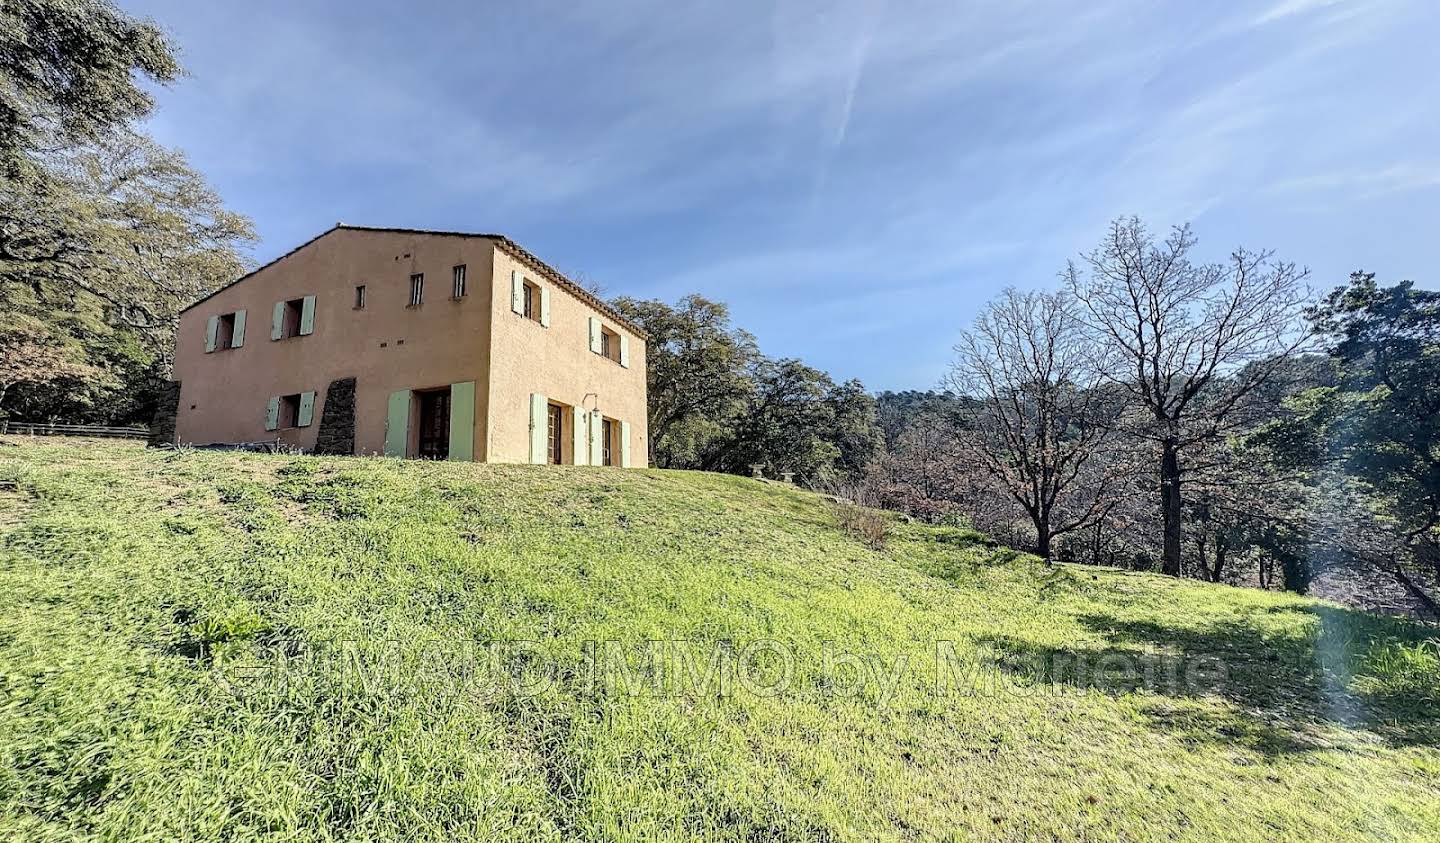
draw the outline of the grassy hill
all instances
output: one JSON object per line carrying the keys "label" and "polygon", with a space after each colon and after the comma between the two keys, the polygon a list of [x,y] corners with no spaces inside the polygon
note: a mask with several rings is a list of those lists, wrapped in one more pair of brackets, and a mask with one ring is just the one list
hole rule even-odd
{"label": "grassy hill", "polygon": [[807,492],[747,479],[680,472],[489,466],[144,450],[133,445],[12,441],[0,446],[0,838],[157,839],[733,839],[1434,839],[1440,835],[1440,649],[1422,628],[1297,598],[1103,569],[1046,565],[990,546],[969,531],[895,522],[887,547],[874,551],[838,529],[830,502]]}

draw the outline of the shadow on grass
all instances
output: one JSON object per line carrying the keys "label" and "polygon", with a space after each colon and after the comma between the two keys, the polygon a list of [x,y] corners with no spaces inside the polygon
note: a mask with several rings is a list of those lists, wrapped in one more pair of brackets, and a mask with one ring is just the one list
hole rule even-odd
{"label": "shadow on grass", "polygon": [[[1009,636],[992,636],[977,642],[990,649],[995,668],[1028,684],[1103,692],[1115,696],[1142,691],[1154,695],[1144,711],[1154,727],[1189,741],[1240,745],[1268,755],[1326,748],[1328,727],[1368,729],[1391,746],[1440,746],[1440,700],[1429,694],[1374,681],[1355,682],[1357,675],[1373,668],[1369,658],[1378,648],[1433,638],[1435,631],[1400,621],[1336,607],[1300,607],[1294,626],[1276,629],[1242,618],[1196,627],[1094,612],[1077,617],[1082,626],[1104,637],[1104,645],[1048,645]],[[1214,706],[1216,697],[1233,704],[1225,710]]]}
{"label": "shadow on grass", "polygon": [[900,556],[913,567],[935,577],[953,582],[969,581],[986,570],[1023,564],[1035,566],[1037,570],[1048,569],[1036,556],[1003,545],[991,538],[966,527],[933,527],[913,528],[901,524],[894,532],[895,543],[905,546],[907,552]]}

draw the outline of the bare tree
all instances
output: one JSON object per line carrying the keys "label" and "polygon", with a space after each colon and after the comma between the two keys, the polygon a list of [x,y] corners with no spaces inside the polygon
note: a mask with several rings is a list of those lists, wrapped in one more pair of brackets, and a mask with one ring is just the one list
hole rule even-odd
{"label": "bare tree", "polygon": [[1084,257],[1088,275],[1072,262],[1065,272],[1069,288],[1081,305],[1088,324],[1107,349],[1110,377],[1134,399],[1144,415],[1132,430],[1157,444],[1163,536],[1163,572],[1177,576],[1181,573],[1182,537],[1182,454],[1188,447],[1225,435],[1247,422],[1245,398],[1265,384],[1308,340],[1301,318],[1310,293],[1304,283],[1309,271],[1273,259],[1273,252],[1234,251],[1224,264],[1196,264],[1188,256],[1197,241],[1188,226],[1177,227],[1163,242],[1156,241],[1138,218],[1115,220],[1102,244]]}
{"label": "bare tree", "polygon": [[1104,390],[1093,343],[1073,311],[1073,301],[1069,293],[1019,292],[1010,288],[988,306],[955,348],[957,356],[947,377],[947,385],[975,402],[958,442],[964,456],[996,481],[1026,512],[1036,531],[1036,552],[1050,559],[1054,537],[1091,526],[1113,501],[1105,492],[1110,477],[1087,475],[1086,469],[1105,443],[1115,409],[1112,390]]}

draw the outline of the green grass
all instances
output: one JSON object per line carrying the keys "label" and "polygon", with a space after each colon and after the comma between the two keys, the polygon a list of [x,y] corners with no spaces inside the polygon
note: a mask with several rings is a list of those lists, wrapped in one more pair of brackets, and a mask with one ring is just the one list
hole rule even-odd
{"label": "green grass", "polygon": [[[144,450],[131,445],[15,440],[0,447],[0,839],[807,840],[1019,839],[1435,839],[1440,836],[1440,653],[1433,630],[1298,598],[1104,569],[1048,567],[963,531],[895,522],[884,550],[872,549],[837,529],[833,508],[820,496],[743,478],[674,472],[491,466]],[[702,672],[715,651],[742,663],[727,683],[695,681],[684,665]],[[661,652],[646,641],[685,642]]]}

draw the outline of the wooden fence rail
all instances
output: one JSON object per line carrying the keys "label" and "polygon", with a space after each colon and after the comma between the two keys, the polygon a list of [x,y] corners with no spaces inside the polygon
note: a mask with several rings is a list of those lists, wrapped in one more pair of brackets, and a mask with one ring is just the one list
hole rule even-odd
{"label": "wooden fence rail", "polygon": [[79,425],[7,421],[0,421],[0,434],[40,436],[66,436],[135,439],[147,439],[149,431],[145,428],[127,427],[114,427],[94,425]]}

